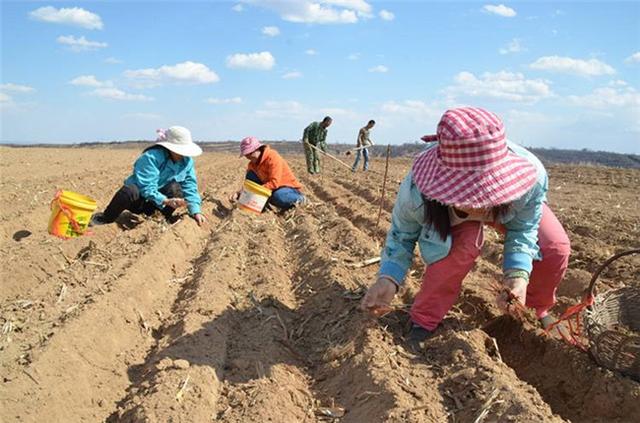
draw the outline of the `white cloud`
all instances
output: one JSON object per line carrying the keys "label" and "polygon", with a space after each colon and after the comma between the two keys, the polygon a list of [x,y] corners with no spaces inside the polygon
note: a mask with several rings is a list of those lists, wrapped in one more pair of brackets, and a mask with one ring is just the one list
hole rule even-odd
{"label": "white cloud", "polygon": [[346,58],[349,60],[358,60],[360,57],[360,53],[352,53]]}
{"label": "white cloud", "polygon": [[280,33],[280,31],[278,27],[274,26],[265,26],[267,27],[263,27],[262,32],[265,35],[272,37],[278,36]]}
{"label": "white cloud", "polygon": [[383,65],[378,65],[368,69],[368,72],[377,73],[386,73],[389,71],[388,67],[387,67]]}
{"label": "white cloud", "polygon": [[381,105],[381,111],[385,114],[393,115],[411,118],[417,120],[434,121],[436,124],[442,113],[442,107],[428,104],[423,101],[417,100],[404,100],[402,101],[387,101]]}
{"label": "white cloud", "polygon": [[371,15],[372,8],[370,4],[363,0],[324,0],[320,2],[341,7],[357,11],[359,13],[365,15]]}
{"label": "white cloud", "polygon": [[271,70],[275,64],[275,59],[269,51],[265,51],[258,53],[249,53],[247,54],[237,53],[227,57],[226,63],[228,68],[239,68],[263,70]]}
{"label": "white cloud", "polygon": [[317,55],[318,54],[316,50],[312,49],[307,49],[305,52],[305,54],[313,56],[313,55]]}
{"label": "white cloud", "polygon": [[496,73],[484,73],[481,77],[476,77],[473,73],[467,72],[461,72],[454,77],[455,85],[446,88],[445,92],[454,97],[461,96],[492,98],[516,102],[530,103],[534,103],[542,99],[550,97],[554,95],[550,87],[550,82],[539,79],[532,80],[526,79],[522,73],[513,73],[505,71]]}
{"label": "white cloud", "polygon": [[135,94],[127,93],[119,89],[115,88],[98,88],[93,90],[90,94],[98,97],[122,101],[151,101],[155,99],[141,94]]}
{"label": "white cloud", "polygon": [[72,8],[65,8],[57,9],[51,6],[42,7],[30,12],[29,15],[32,19],[45,22],[71,25],[89,29],[103,29],[103,23],[99,15],[93,13],[81,8],[76,7]]}
{"label": "white cloud", "polygon": [[515,17],[517,14],[515,10],[502,4],[498,5],[486,5],[482,8],[486,11],[490,13],[505,17]]}
{"label": "white cloud", "polygon": [[534,63],[529,66],[533,69],[572,74],[582,76],[590,76],[611,75],[616,73],[615,69],[609,65],[596,59],[585,60],[568,57],[552,56],[539,57]]}
{"label": "white cloud", "polygon": [[290,72],[283,74],[282,79],[295,79],[300,78],[304,75],[301,72],[297,71],[293,71],[291,72]]}
{"label": "white cloud", "polygon": [[628,84],[626,81],[622,80],[613,80],[609,82],[610,87],[611,86],[615,86],[620,87],[628,86]]}
{"label": "white cloud", "polygon": [[573,95],[568,97],[569,101],[573,104],[579,106],[592,109],[609,109],[612,107],[629,108],[631,110],[636,110],[636,115],[640,116],[640,92],[636,91],[633,87],[617,86],[619,87],[604,87],[595,89],[592,93],[584,96],[577,96]]}
{"label": "white cloud", "polygon": [[118,59],[114,57],[109,57],[105,59],[104,62],[108,64],[119,64],[123,63],[122,60]]}
{"label": "white cloud", "polygon": [[4,93],[0,92],[0,103],[7,105],[8,104],[12,104],[13,100],[12,97]]}
{"label": "white cloud", "polygon": [[247,0],[248,3],[276,11],[283,20],[296,23],[327,24],[348,24],[358,22],[360,18],[368,18],[372,17],[372,8],[370,4],[363,0],[251,0]]}
{"label": "white cloud", "polygon": [[300,102],[292,100],[287,101],[266,101],[264,104],[264,108],[256,111],[256,115],[259,117],[270,118],[291,117],[298,118],[308,113],[304,106]]}
{"label": "white cloud", "polygon": [[640,52],[635,52],[635,53],[631,55],[627,58],[625,60],[626,63],[640,63]]}
{"label": "white cloud", "polygon": [[15,103],[13,97],[4,91],[20,94],[30,93],[35,91],[35,89],[29,86],[10,83],[0,84],[0,109],[5,110],[10,110],[14,109],[19,105]]}
{"label": "white cloud", "polygon": [[503,55],[512,53],[516,53],[520,52],[525,51],[521,44],[520,45],[520,40],[516,38],[514,38],[504,47],[499,49],[499,53]]}
{"label": "white cloud", "polygon": [[203,64],[189,61],[171,65],[164,65],[158,68],[151,68],[135,70],[128,70],[123,73],[128,78],[137,81],[139,86],[157,86],[164,82],[194,84],[206,84],[218,82],[220,79],[216,73]]}
{"label": "white cloud", "polygon": [[340,108],[322,108],[318,110],[322,113],[321,114],[326,116],[330,116],[335,119],[337,117],[346,119],[355,120],[359,118],[358,113],[352,110]]}
{"label": "white cloud", "polygon": [[83,36],[76,38],[71,35],[67,36],[60,36],[55,40],[59,43],[68,46],[72,51],[77,52],[96,50],[101,48],[105,48],[109,45],[103,42],[89,41]]}
{"label": "white cloud", "polygon": [[32,87],[24,85],[20,85],[11,83],[0,84],[0,90],[4,91],[8,91],[22,93],[32,92],[36,90]]}
{"label": "white cloud", "polygon": [[391,12],[383,9],[379,13],[380,18],[387,21],[391,21],[395,19],[395,15]]}
{"label": "white cloud", "polygon": [[98,88],[103,87],[109,87],[113,86],[111,81],[98,81],[94,75],[83,75],[75,78],[69,82],[71,85],[80,86],[85,86]]}
{"label": "white cloud", "polygon": [[239,13],[244,11],[244,6],[242,4],[238,3],[232,7],[232,10]]}
{"label": "white cloud", "polygon": [[232,98],[209,98],[205,99],[205,102],[211,104],[218,104],[216,105],[225,104],[241,104],[243,101],[241,97],[234,97]]}

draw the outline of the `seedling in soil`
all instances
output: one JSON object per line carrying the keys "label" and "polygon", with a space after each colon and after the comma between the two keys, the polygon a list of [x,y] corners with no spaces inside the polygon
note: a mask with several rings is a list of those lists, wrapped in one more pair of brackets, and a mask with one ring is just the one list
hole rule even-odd
{"label": "seedling in soil", "polygon": [[528,312],[527,308],[523,305],[515,295],[506,287],[496,282],[493,282],[490,289],[495,293],[497,298],[504,299],[506,306],[506,312],[511,315],[522,321],[527,320]]}

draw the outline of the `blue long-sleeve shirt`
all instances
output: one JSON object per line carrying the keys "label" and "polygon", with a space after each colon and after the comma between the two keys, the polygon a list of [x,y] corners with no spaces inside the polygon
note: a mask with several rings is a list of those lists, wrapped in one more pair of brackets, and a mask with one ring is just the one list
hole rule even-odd
{"label": "blue long-sleeve shirt", "polygon": [[136,185],[139,189],[142,197],[154,203],[159,208],[163,208],[163,202],[167,197],[158,190],[174,180],[180,184],[189,213],[193,215],[201,212],[201,198],[199,194],[193,158],[184,156],[180,161],[174,162],[167,151],[163,148],[149,148],[135,161],[133,174],[124,181],[125,185]]}
{"label": "blue long-sleeve shirt", "polygon": [[[423,198],[413,179],[413,175],[410,171],[400,186],[392,214],[391,227],[387,235],[386,242],[381,254],[381,263],[379,275],[391,278],[398,284],[402,284],[414,257],[414,250],[417,242],[423,261],[429,265],[444,258],[449,254],[451,247],[451,234],[443,241],[436,231],[424,223],[424,209]],[[499,219],[506,229],[503,269],[520,269],[532,272],[532,260],[541,258],[537,234],[542,214],[542,208],[548,188],[548,177],[543,165],[534,155],[524,148],[508,141],[508,148],[517,155],[526,159],[537,167],[537,180],[533,187],[520,198],[514,201],[506,214]]]}

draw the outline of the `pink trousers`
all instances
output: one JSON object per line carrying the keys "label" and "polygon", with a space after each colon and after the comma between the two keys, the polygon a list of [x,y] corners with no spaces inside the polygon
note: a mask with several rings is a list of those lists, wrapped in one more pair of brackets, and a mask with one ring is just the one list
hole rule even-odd
{"label": "pink trousers", "polygon": [[[414,300],[410,314],[413,322],[429,330],[435,329],[456,301],[461,289],[462,281],[472,268],[481,248],[478,242],[481,222],[465,222],[452,228],[452,247],[448,256],[428,266],[423,277],[421,288]],[[548,206],[544,203],[541,221],[538,232],[538,244],[541,250],[542,260],[534,260],[526,297],[526,306],[535,309],[538,318],[544,317],[556,301],[555,292],[567,269],[570,252],[570,242],[562,226]],[[501,225],[490,225],[503,233],[507,230]]]}

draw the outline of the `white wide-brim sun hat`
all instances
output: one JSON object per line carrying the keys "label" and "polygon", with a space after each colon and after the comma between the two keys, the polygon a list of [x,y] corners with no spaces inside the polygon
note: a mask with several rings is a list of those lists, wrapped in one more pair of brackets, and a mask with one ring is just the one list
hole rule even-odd
{"label": "white wide-brim sun hat", "polygon": [[198,145],[193,142],[190,131],[186,128],[179,126],[173,126],[165,130],[157,129],[158,137],[156,144],[161,145],[173,152],[182,156],[193,157],[198,156],[202,154],[202,150]]}

